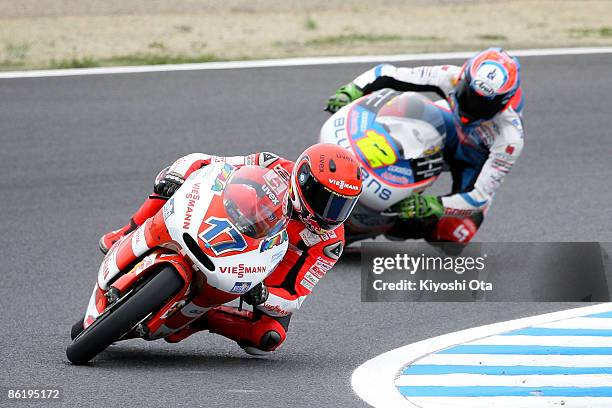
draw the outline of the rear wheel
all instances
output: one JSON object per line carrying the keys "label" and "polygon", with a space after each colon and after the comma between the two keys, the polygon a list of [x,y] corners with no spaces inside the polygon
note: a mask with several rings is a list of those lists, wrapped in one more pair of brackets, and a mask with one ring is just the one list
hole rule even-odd
{"label": "rear wheel", "polygon": [[[67,348],[66,353],[68,360],[75,364],[85,364],[132,329],[136,325],[150,314],[158,310],[165,305],[166,301],[178,292],[183,285],[183,280],[172,266],[165,266],[152,278],[141,285],[136,291],[131,293],[128,298],[118,300],[119,304],[98,318],[91,326],[77,334],[72,343]],[[73,326],[72,334],[76,331]]]}

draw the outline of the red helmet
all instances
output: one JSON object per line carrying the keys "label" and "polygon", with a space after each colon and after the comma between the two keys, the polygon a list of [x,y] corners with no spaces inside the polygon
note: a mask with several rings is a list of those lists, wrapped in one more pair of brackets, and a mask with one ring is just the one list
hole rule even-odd
{"label": "red helmet", "polygon": [[362,191],[362,179],[360,167],[354,155],[341,147],[333,144],[322,143],[311,146],[300,155],[295,164],[291,178],[291,201],[299,219],[314,233],[321,234],[333,229],[344,222],[348,218]]}

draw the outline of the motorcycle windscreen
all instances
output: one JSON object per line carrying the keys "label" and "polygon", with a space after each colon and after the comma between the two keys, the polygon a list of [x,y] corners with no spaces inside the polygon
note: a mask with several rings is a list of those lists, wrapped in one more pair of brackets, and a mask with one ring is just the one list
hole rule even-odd
{"label": "motorcycle windscreen", "polygon": [[225,187],[223,193],[223,203],[229,219],[239,230],[243,234],[254,239],[260,239],[275,234],[285,228],[288,222],[288,217],[286,212],[287,204],[288,182],[272,170],[254,166],[243,166],[236,171]]}

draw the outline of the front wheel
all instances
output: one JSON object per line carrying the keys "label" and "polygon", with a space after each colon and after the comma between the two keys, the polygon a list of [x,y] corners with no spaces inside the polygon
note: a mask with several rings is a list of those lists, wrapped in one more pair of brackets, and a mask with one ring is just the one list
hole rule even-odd
{"label": "front wheel", "polygon": [[68,360],[74,364],[85,364],[127,333],[136,325],[150,314],[158,310],[165,305],[166,301],[176,294],[183,287],[183,280],[175,269],[170,266],[165,266],[151,279],[143,284],[125,300],[120,299],[117,307],[102,315],[90,326],[75,337],[72,344],[67,347],[66,353]]}
{"label": "front wheel", "polygon": [[75,322],[71,328],[71,340],[74,340],[79,334],[83,332],[84,329],[83,324],[85,317],[82,317],[82,318]]}

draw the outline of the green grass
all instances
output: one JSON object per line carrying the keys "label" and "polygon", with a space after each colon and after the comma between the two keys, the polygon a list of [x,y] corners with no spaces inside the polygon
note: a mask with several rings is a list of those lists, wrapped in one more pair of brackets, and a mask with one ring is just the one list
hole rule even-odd
{"label": "green grass", "polygon": [[26,59],[31,47],[31,44],[26,42],[21,43],[5,42],[4,45],[4,50],[5,58],[0,61],[0,68],[7,70],[16,69],[22,69],[26,64]]}
{"label": "green grass", "polygon": [[445,39],[440,37],[434,36],[405,36],[407,37],[402,37],[402,39],[410,41],[417,41],[415,42],[424,41],[440,41]]}
{"label": "green grass", "polygon": [[612,37],[612,27],[601,27],[598,31],[599,36],[606,37]]}
{"label": "green grass", "polygon": [[332,36],[319,37],[305,42],[304,45],[309,46],[321,46],[340,45],[356,43],[370,43],[396,41],[401,40],[403,37],[396,35],[390,35],[380,34],[382,35],[373,34],[351,33],[352,34],[347,34]]}
{"label": "green grass", "polygon": [[49,64],[49,68],[57,69],[78,68],[86,68],[97,67],[101,66],[100,62],[91,57],[74,57],[70,59],[55,60],[51,60]]}
{"label": "green grass", "polygon": [[545,22],[535,22],[531,23],[527,23],[527,28],[530,29],[541,28],[545,28],[549,25]]}
{"label": "green grass", "polygon": [[[77,68],[86,68],[108,66],[139,65],[154,65],[173,64],[194,63],[219,61],[219,58],[211,54],[203,54],[191,56],[183,55],[159,54],[131,54],[101,59],[95,59],[91,57],[76,57],[68,59],[55,60],[51,60],[47,67],[40,67],[43,68],[62,69]],[[0,61],[0,69],[15,69],[24,66],[11,60]]]}
{"label": "green grass", "polygon": [[188,25],[182,24],[180,25],[175,25],[174,28],[176,30],[179,32],[184,33],[189,33],[192,31],[192,27]]}
{"label": "green grass", "polygon": [[318,27],[317,23],[316,22],[312,17],[308,16],[305,21],[304,24],[304,28],[308,31],[313,31],[317,29]]}
{"label": "green grass", "polygon": [[15,61],[6,59],[1,61],[0,62],[0,70],[5,70],[3,71],[10,70],[17,70],[22,69],[26,66],[24,61]]}
{"label": "green grass", "polygon": [[31,48],[31,44],[26,42],[21,43],[5,42],[5,52],[7,56],[6,60],[13,61],[23,61],[26,59],[27,55]]}
{"label": "green grass", "polygon": [[604,38],[608,38],[612,37],[612,27],[606,26],[594,29],[586,28],[573,28],[566,30],[570,35],[574,37],[583,37],[598,36]]}
{"label": "green grass", "polygon": [[480,40],[491,41],[505,41],[509,39],[505,36],[500,34],[483,34],[481,35],[476,35],[476,38]]}
{"label": "green grass", "polygon": [[166,47],[164,43],[160,41],[153,41],[149,43],[148,46],[149,49],[153,49],[161,51],[165,51],[166,49]]}
{"label": "green grass", "polygon": [[444,39],[436,36],[402,36],[391,34],[375,34],[353,33],[352,33],[333,36],[328,36],[316,38],[307,41],[302,45],[309,46],[323,46],[348,45],[358,43],[374,43],[398,41],[409,41],[416,42],[439,41]]}
{"label": "green grass", "polygon": [[193,56],[176,54],[131,54],[129,55],[117,56],[101,60],[102,65],[155,65],[172,64],[195,63],[218,61],[220,59],[212,54],[202,54]]}

